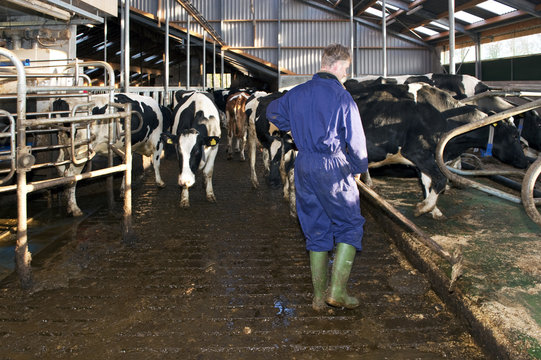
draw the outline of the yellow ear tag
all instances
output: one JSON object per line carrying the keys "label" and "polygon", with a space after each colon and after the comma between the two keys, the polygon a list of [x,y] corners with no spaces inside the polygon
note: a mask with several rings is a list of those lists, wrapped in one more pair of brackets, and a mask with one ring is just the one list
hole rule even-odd
{"label": "yellow ear tag", "polygon": [[169,139],[167,139],[167,144],[173,144],[173,143],[172,139],[167,138]]}
{"label": "yellow ear tag", "polygon": [[217,143],[215,139],[213,137],[210,142],[211,147],[212,146],[215,146]]}
{"label": "yellow ear tag", "polygon": [[493,123],[492,126],[496,127],[498,124],[499,123]]}

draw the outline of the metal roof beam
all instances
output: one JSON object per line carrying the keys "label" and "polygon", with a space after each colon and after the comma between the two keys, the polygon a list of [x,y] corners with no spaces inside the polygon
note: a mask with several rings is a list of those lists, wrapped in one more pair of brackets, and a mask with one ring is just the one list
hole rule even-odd
{"label": "metal roof beam", "polygon": [[[330,8],[326,6],[311,0],[296,0],[306,4],[320,9],[349,19],[350,15],[338,10]],[[398,38],[402,40],[417,44],[428,48],[432,47],[425,42],[411,37],[410,37],[400,33],[392,32],[394,31],[389,31],[389,33]],[[353,17],[354,21],[371,28],[377,30],[381,30],[381,27],[376,24],[358,17]]]}
{"label": "metal roof beam", "polygon": [[[449,27],[450,25],[448,20],[438,15],[423,9],[421,9],[415,12],[416,15],[423,18],[427,20],[433,21],[439,24],[444,26]],[[421,5],[417,2],[410,4],[397,0],[387,0],[387,4],[388,3],[397,7],[402,10],[407,11],[411,10],[411,9]],[[467,35],[471,37],[475,37],[475,34],[465,29],[465,27],[460,24],[455,23],[455,28],[457,31]],[[415,27],[428,23],[423,21],[420,25],[416,25]],[[415,4],[415,7],[410,5]]]}
{"label": "metal roof beam", "polygon": [[538,18],[541,18],[541,13],[537,10],[536,5],[528,1],[522,0],[497,0],[500,2],[506,5],[514,8],[518,10],[521,10],[529,14]]}
{"label": "metal roof beam", "polygon": [[[226,46],[225,42],[212,26],[203,16],[191,3],[191,1],[187,0],[177,0],[178,3],[202,26],[217,43],[222,46]],[[189,31],[189,29],[186,30]]]}
{"label": "metal roof beam", "polygon": [[95,14],[89,12],[80,8],[60,0],[45,0],[49,3],[53,4],[58,7],[63,9],[74,13],[80,16],[94,21],[98,23],[102,23],[104,22],[104,18]]}
{"label": "metal roof beam", "polygon": [[71,18],[71,14],[66,11],[45,3],[41,1],[35,0],[6,0],[9,2],[28,9],[45,14],[54,18],[59,19],[65,21],[69,21]]}

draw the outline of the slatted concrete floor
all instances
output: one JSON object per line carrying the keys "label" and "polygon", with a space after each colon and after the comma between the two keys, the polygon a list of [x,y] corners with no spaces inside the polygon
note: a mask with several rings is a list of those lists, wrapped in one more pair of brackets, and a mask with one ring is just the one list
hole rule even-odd
{"label": "slatted concrete floor", "polygon": [[423,276],[414,270],[376,227],[368,213],[363,252],[356,257],[350,281],[350,292],[360,297],[361,306],[354,310],[328,308],[327,312],[317,313],[311,309],[311,285],[309,265],[302,234],[296,221],[292,220],[278,190],[271,190],[262,182],[261,190],[250,189],[248,163],[226,160],[222,147],[215,168],[214,185],[218,204],[207,204],[200,184],[191,191],[191,209],[178,209],[179,189],[175,185],[178,166],[173,157],[163,160],[162,175],[169,186],[161,190],[155,188],[152,174],[148,175],[134,190],[134,225],[138,240],[128,244],[121,242],[119,220],[103,208],[73,228],[55,250],[39,256],[34,261],[35,289],[30,293],[22,292],[12,277],[0,287],[0,359],[68,358],[103,359],[397,359],[485,359],[464,327],[434,294]]}

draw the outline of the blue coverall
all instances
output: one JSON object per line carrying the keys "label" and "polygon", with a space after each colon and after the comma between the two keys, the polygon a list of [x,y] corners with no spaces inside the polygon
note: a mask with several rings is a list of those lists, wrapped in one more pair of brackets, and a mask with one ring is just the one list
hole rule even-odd
{"label": "blue coverall", "polygon": [[360,212],[359,193],[353,175],[366,172],[368,165],[365,136],[357,106],[351,96],[333,74],[321,72],[314,75],[311,80],[294,88],[281,97],[270,103],[266,112],[268,120],[284,131],[291,131],[296,145],[299,151],[295,163],[296,204],[298,217],[306,239],[306,248],[310,251],[331,251],[336,243],[342,242],[353,246],[358,250],[362,250],[363,225],[365,221]]}

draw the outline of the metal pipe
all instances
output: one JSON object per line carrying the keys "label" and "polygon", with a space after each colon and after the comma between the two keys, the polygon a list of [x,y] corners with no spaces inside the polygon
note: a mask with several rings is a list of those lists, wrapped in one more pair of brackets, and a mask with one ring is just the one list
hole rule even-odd
{"label": "metal pipe", "polygon": [[481,50],[481,37],[480,33],[476,33],[475,38],[475,77],[478,79],[482,80],[482,71]]}
{"label": "metal pipe", "polygon": [[22,63],[14,53],[4,48],[0,48],[0,54],[8,59],[15,67],[18,75],[17,82],[17,119],[16,123],[17,131],[17,153],[16,157],[17,187],[17,210],[18,216],[17,239],[15,250],[15,259],[16,267],[20,282],[23,289],[29,289],[32,285],[32,276],[30,264],[31,260],[31,255],[28,249],[27,218],[27,198],[26,169],[23,164],[19,164],[19,160],[23,160],[26,141],[25,125],[26,115],[26,76],[24,67]]}
{"label": "metal pipe", "polygon": [[[126,5],[124,0],[120,0],[119,5],[121,9],[120,22],[120,33],[121,31],[120,38],[121,42],[120,46],[121,52],[122,52],[125,47],[124,42],[125,44],[125,37],[126,33],[125,28],[125,16],[123,16],[125,10],[124,10]],[[125,88],[124,83],[126,66],[125,63],[125,58],[121,53],[120,57],[120,86],[123,90]]]}
{"label": "metal pipe", "polygon": [[112,174],[116,172],[125,171],[126,169],[126,164],[121,164],[112,167],[101,169],[75,175],[52,179],[35,182],[28,184],[28,193],[33,192],[52,187],[63,185],[82,180],[99,177]]}
{"label": "metal pipe", "polygon": [[523,180],[521,194],[521,198],[524,204],[525,210],[529,217],[541,227],[541,215],[537,209],[535,205],[541,205],[541,199],[534,199],[533,194],[537,180],[541,174],[541,157],[538,158],[529,168]]}
{"label": "metal pipe", "polygon": [[50,125],[61,124],[65,122],[86,122],[103,120],[112,119],[117,119],[122,117],[125,115],[122,113],[117,113],[115,114],[105,114],[89,115],[69,117],[58,118],[44,119],[37,119],[27,120],[24,122],[25,126],[33,126]]}
{"label": "metal pipe", "polygon": [[383,78],[387,77],[387,36],[386,25],[387,27],[386,20],[386,5],[385,0],[382,0],[382,42],[383,40],[382,49],[383,73]]}
{"label": "metal pipe", "polygon": [[125,78],[124,83],[124,92],[129,93],[130,81],[130,21],[130,0],[125,0],[124,15],[125,20],[124,37],[124,49],[123,47],[124,53],[124,74]]}
{"label": "metal pipe", "polygon": [[452,130],[443,135],[436,149],[436,161],[438,166],[444,175],[450,180],[464,186],[469,186],[504,199],[515,202],[520,203],[520,199],[515,196],[479,183],[455,174],[448,169],[443,160],[443,154],[445,146],[452,138],[470,131],[495,123],[504,119],[532,109],[541,106],[541,99],[536,101],[522,105],[482,119],[459,127]]}
{"label": "metal pipe", "polygon": [[454,75],[456,71],[455,68],[455,62],[454,58],[455,46],[455,7],[454,0],[448,0],[449,26],[449,73]]}
{"label": "metal pipe", "polygon": [[213,71],[212,82],[212,86],[213,90],[215,89],[215,85],[216,69],[216,44],[214,41],[213,46]]}
{"label": "metal pipe", "polygon": [[280,58],[281,60],[281,48],[282,42],[281,21],[281,1],[278,1],[278,20],[277,27],[278,25],[278,30],[277,37],[278,35],[277,44],[277,80],[278,86],[277,84],[277,89],[280,90],[281,82],[281,74],[280,70],[281,64]]}
{"label": "metal pipe", "polygon": [[203,77],[202,81],[203,89],[204,91],[206,88],[206,30],[204,30],[203,35],[203,67],[202,72]]}
{"label": "metal pipe", "polygon": [[488,97],[502,96],[505,97],[524,97],[528,96],[535,97],[541,97],[541,92],[522,91],[518,90],[519,91],[487,91],[471,96],[459,101],[466,103],[472,102],[481,98]]}
{"label": "metal pipe", "polygon": [[190,22],[191,18],[189,14],[187,12],[187,62],[186,85],[186,89],[189,90],[190,86],[190,65],[191,67],[190,58],[191,54],[190,53],[190,40],[191,42],[190,35]]}
{"label": "metal pipe", "polygon": [[353,0],[350,0],[350,51],[351,55],[350,72],[351,77],[354,77],[354,33],[353,12]]}
{"label": "metal pipe", "polygon": [[169,31],[170,33],[169,19],[170,15],[169,4],[170,0],[165,0],[165,54],[164,67],[165,65],[164,73],[165,71],[164,78],[164,91],[165,93],[163,99],[163,105],[166,106],[170,105],[169,88],[169,78],[170,74],[169,59],[170,54],[169,51]]}
{"label": "metal pipe", "polygon": [[[127,107],[125,109],[127,113],[124,120],[125,128],[125,149],[124,164],[125,168],[124,179],[124,193],[123,216],[123,237],[124,241],[129,241],[132,234],[132,191],[131,187],[132,169],[132,159],[131,136],[131,119],[132,107],[130,103],[126,103]],[[142,123],[142,118],[140,122]]]}
{"label": "metal pipe", "polygon": [[4,110],[0,109],[0,117],[4,116],[9,118],[10,124],[10,130],[9,134],[0,134],[4,137],[10,137],[10,153],[9,157],[11,162],[10,169],[8,173],[4,178],[0,179],[0,185],[4,184],[12,178],[16,170],[16,124],[15,120],[12,115],[8,112]]}
{"label": "metal pipe", "polygon": [[222,47],[220,54],[221,54],[221,76],[220,80],[221,88],[225,88],[224,83],[225,83],[224,78],[224,51]]}
{"label": "metal pipe", "polygon": [[[104,21],[104,62],[107,62],[107,54],[108,40],[107,35],[108,37],[108,30],[107,19],[105,16]],[[106,71],[104,71],[104,84],[107,84],[108,80],[107,75],[108,75]]]}

